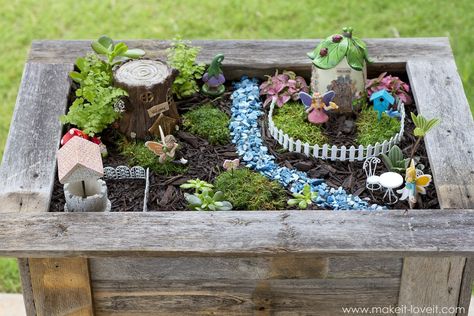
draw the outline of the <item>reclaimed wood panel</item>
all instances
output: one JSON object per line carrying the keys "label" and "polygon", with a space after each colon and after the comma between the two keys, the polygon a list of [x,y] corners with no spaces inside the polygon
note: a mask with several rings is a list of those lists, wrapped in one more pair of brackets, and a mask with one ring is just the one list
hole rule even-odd
{"label": "reclaimed wood panel", "polygon": [[54,65],[50,64],[28,63],[25,67],[21,84],[17,99],[9,134],[0,169],[0,212],[24,212],[47,211],[49,207],[54,181],[56,165],[56,153],[60,141],[62,126],[59,120],[60,115],[65,113],[70,87],[69,73],[74,67],[69,64],[62,64]]}
{"label": "reclaimed wood panel", "polygon": [[33,295],[36,308],[36,315],[41,316],[93,316],[92,298],[89,274],[87,267],[87,259],[83,258],[45,258],[37,259],[31,258],[29,261],[33,291]]}
{"label": "reclaimed wood panel", "polygon": [[[410,306],[420,308],[437,306],[439,309],[448,307],[450,308],[457,307],[460,294],[460,286],[464,266],[466,258],[462,257],[430,258],[415,258],[407,257],[404,261],[404,266],[399,297],[399,306],[407,306],[408,310]],[[456,313],[442,313],[440,311],[434,315],[456,315]],[[418,315],[415,312],[410,315]]]}
{"label": "reclaimed wood panel", "polygon": [[434,179],[440,205],[444,209],[461,208],[474,209],[474,138],[471,133],[474,129],[474,122],[454,60],[442,59],[424,59],[422,60],[409,60],[407,64],[407,70],[418,111],[428,118],[440,118],[442,123],[428,133],[424,139]]}
{"label": "reclaimed wood panel", "polygon": [[[311,51],[319,44],[320,39],[305,39],[301,40],[192,40],[192,45],[203,47],[198,57],[199,62],[209,62],[217,53],[224,53],[226,57],[223,65],[223,69],[228,79],[233,80],[238,79],[243,75],[262,77],[274,73],[275,69],[286,70],[292,70],[303,76],[310,77],[311,69],[311,62],[306,53]],[[369,72],[375,75],[383,71],[400,72],[405,72],[405,64],[408,59],[432,57],[447,58],[453,57],[448,38],[398,38],[396,39],[365,39],[370,56],[374,62],[369,68]],[[29,58],[29,62],[60,63],[73,64],[77,58],[91,51],[90,41],[59,41],[43,40],[32,42]],[[154,40],[126,40],[125,42],[131,47],[145,49],[148,58],[166,58],[166,49],[170,46],[170,41]]]}
{"label": "reclaimed wood panel", "polygon": [[221,315],[323,315],[329,316],[344,315],[342,307],[387,306],[396,304],[400,279],[394,278],[354,279],[282,279],[260,280],[211,280],[207,279],[201,280],[182,281],[178,280],[148,280],[108,282],[94,281],[93,288],[96,316],[117,315]]}
{"label": "reclaimed wood panel", "polygon": [[431,210],[395,211],[307,211],[303,212],[283,211],[249,212],[244,211],[222,212],[158,212],[136,213],[117,212],[105,213],[74,213],[12,214],[7,217],[0,217],[0,255],[21,257],[106,256],[191,256],[242,255],[285,254],[289,252],[299,252],[309,254],[388,254],[392,256],[439,256],[460,255],[471,256],[474,252],[474,210]]}
{"label": "reclaimed wood panel", "polygon": [[128,257],[106,258],[90,258],[90,272],[92,281],[160,280],[187,280],[212,278],[216,280],[220,279],[235,280],[271,279],[288,278],[293,279],[316,278],[401,278],[402,258],[386,257],[359,257],[347,256],[325,257],[310,255],[289,253],[288,255],[279,257],[186,257],[167,258],[157,257],[146,258]]}

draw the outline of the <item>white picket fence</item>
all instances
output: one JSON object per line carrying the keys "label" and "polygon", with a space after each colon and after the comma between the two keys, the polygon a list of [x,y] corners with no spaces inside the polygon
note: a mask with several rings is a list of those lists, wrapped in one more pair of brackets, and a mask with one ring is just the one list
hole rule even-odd
{"label": "white picket fence", "polygon": [[388,140],[386,140],[382,143],[378,143],[366,146],[360,145],[357,147],[351,145],[348,149],[345,145],[340,147],[333,145],[325,144],[321,146],[317,144],[304,143],[298,139],[293,139],[275,126],[272,117],[275,104],[272,101],[268,117],[268,129],[273,138],[285,149],[291,152],[304,153],[307,157],[311,156],[322,159],[329,159],[333,161],[362,161],[369,157],[373,157],[389,151],[392,146],[399,143],[404,133],[405,111],[403,102],[399,101],[398,104],[398,109],[401,115],[401,124],[400,131]]}

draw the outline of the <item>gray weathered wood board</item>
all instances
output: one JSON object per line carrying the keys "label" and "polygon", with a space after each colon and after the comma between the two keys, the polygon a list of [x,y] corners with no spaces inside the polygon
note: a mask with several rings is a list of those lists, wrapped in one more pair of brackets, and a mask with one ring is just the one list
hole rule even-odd
{"label": "gray weathered wood board", "polygon": [[[228,79],[238,79],[243,75],[249,75],[261,77],[273,73],[275,69],[286,70],[292,70],[309,78],[311,70],[311,62],[306,53],[312,51],[320,41],[316,39],[305,39],[301,40],[223,40],[219,41],[209,40],[193,40],[192,44],[203,48],[197,60],[208,63],[217,53],[225,53],[225,60],[223,64],[225,74]],[[432,57],[448,58],[453,55],[447,38],[400,38],[396,39],[366,39],[370,55],[374,62],[368,70],[376,75],[382,71],[394,71],[398,72],[405,71],[405,64],[408,59]],[[34,41],[30,52],[29,61],[49,63],[73,63],[77,58],[91,51],[90,41]],[[170,46],[170,41],[146,40],[124,41],[131,47],[144,49],[147,53],[146,58],[166,58],[166,48]]]}
{"label": "gray weathered wood board", "polygon": [[332,253],[336,254],[361,253],[426,256],[469,255],[474,254],[474,210],[416,210],[412,211],[366,211],[362,212],[344,211],[308,211],[304,212],[284,211],[250,212],[243,211],[223,212],[191,212],[111,213],[65,213],[13,214],[7,217],[0,217],[0,255],[33,257],[50,256],[69,256],[76,255],[93,257],[98,256],[139,255],[162,256],[191,255],[235,255],[284,254],[291,252],[318,254]]}
{"label": "gray weathered wood board", "polygon": [[61,64],[57,65],[34,63],[27,63],[25,67],[7,142],[0,171],[0,210],[19,212],[42,211],[48,210],[53,187],[56,165],[56,152],[58,148],[61,135],[62,126],[59,120],[60,115],[65,114],[70,86],[68,75],[73,68],[72,64]]}
{"label": "gray weathered wood board", "polygon": [[93,281],[95,311],[97,316],[112,315],[219,315],[322,315],[328,316],[344,315],[342,307],[387,306],[396,304],[400,279],[396,278],[354,279],[280,279],[258,280],[214,280],[207,278],[203,280],[182,281],[178,280],[167,281],[163,280],[142,280],[111,282]]}

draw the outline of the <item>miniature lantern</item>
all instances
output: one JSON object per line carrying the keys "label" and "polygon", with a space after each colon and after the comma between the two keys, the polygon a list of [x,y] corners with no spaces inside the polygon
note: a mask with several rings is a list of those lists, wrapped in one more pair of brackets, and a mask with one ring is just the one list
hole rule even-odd
{"label": "miniature lantern", "polygon": [[128,97],[125,103],[125,110],[122,118],[120,122],[120,131],[130,138],[134,138],[133,135],[138,139],[147,139],[150,135],[158,136],[159,132],[158,126],[162,126],[166,134],[172,134],[175,130],[179,117],[177,109],[172,97],[171,86],[178,72],[171,68],[164,62],[156,60],[132,60],[125,63],[114,71],[114,85],[121,88],[128,92]]}
{"label": "miniature lantern", "polygon": [[58,170],[59,182],[64,184],[64,191],[66,200],[65,211],[71,211],[94,212],[110,210],[111,204],[107,197],[107,188],[105,182],[99,178],[103,176],[103,167],[101,153],[99,145],[80,137],[73,137],[57,153]]}
{"label": "miniature lantern", "polygon": [[203,80],[204,84],[202,87],[202,92],[207,95],[212,96],[219,96],[223,94],[225,90],[224,82],[225,84],[225,78],[221,69],[224,58],[224,54],[219,54],[214,57],[209,67],[203,76],[202,80]]}
{"label": "miniature lantern", "polygon": [[388,111],[389,107],[393,105],[395,101],[394,97],[384,89],[382,89],[372,94],[370,98],[370,101],[372,101],[374,105],[374,110],[378,112],[378,120],[380,120],[382,116],[382,113]]}
{"label": "miniature lantern", "polygon": [[368,56],[366,46],[364,42],[358,38],[352,36],[352,28],[344,27],[342,35],[336,34],[324,39],[308,56],[313,60],[311,83],[312,92],[316,91],[322,94],[330,90],[334,91],[336,94],[334,101],[339,107],[339,112],[344,113],[348,113],[352,112],[352,100],[365,90],[366,72],[366,61],[368,61]]}

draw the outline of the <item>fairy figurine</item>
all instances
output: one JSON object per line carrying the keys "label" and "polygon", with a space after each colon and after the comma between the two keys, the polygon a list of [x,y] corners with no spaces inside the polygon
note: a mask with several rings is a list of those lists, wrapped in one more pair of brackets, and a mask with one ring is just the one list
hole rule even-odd
{"label": "fairy figurine", "polygon": [[400,200],[404,200],[408,199],[409,204],[410,208],[413,208],[417,202],[417,197],[418,193],[422,194],[426,194],[426,187],[430,184],[432,179],[431,175],[424,174],[420,171],[415,168],[415,163],[412,158],[409,168],[406,169],[405,183],[405,187],[401,190],[397,190],[397,193],[402,194]]}
{"label": "fairy figurine", "polygon": [[161,142],[152,141],[148,141],[144,144],[148,149],[154,153],[159,157],[159,163],[163,164],[169,160],[174,158],[177,149],[178,149],[179,145],[173,135],[165,135],[160,125],[159,127]]}
{"label": "fairy figurine", "polygon": [[300,92],[299,96],[304,105],[307,107],[306,112],[308,115],[308,121],[314,124],[322,124],[328,121],[329,117],[325,112],[331,110],[338,109],[338,106],[332,101],[335,96],[335,91],[329,91],[321,96],[319,92],[314,92],[312,96],[304,92]]}

